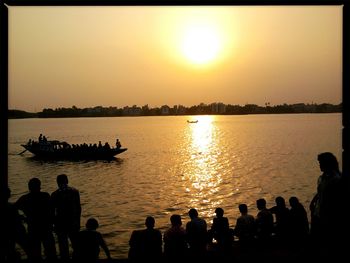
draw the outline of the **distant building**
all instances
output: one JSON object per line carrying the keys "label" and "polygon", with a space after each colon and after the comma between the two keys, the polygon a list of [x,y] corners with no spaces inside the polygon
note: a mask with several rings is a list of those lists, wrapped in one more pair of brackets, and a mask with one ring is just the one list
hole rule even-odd
{"label": "distant building", "polygon": [[125,106],[123,109],[123,115],[126,116],[140,116],[142,114],[142,110],[141,108],[136,106],[136,105],[131,106],[133,107]]}
{"label": "distant building", "polygon": [[149,106],[148,105],[147,103],[146,105],[142,106],[142,113],[147,115],[150,110]]}
{"label": "distant building", "polygon": [[97,106],[93,108],[88,108],[87,111],[89,113],[101,113],[103,111],[103,107],[101,106]]}
{"label": "distant building", "polygon": [[296,104],[292,104],[291,106],[294,111],[294,112],[299,113],[305,112],[306,105],[303,103],[298,103]]}
{"label": "distant building", "polygon": [[211,106],[211,111],[212,113],[221,114],[226,113],[226,105],[222,103],[212,103]]}
{"label": "distant building", "polygon": [[176,105],[178,106],[174,106],[174,114],[178,115],[182,115],[186,114],[186,107],[185,107],[182,105]]}
{"label": "distant building", "polygon": [[162,106],[161,107],[161,115],[169,115],[170,113],[170,107],[168,105],[164,105]]}

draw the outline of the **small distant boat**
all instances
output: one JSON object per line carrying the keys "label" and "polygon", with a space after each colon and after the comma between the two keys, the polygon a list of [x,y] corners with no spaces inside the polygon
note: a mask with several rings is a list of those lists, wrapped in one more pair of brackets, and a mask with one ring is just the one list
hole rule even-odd
{"label": "small distant boat", "polygon": [[197,123],[199,121],[197,120],[187,120],[187,123]]}
{"label": "small distant boat", "polygon": [[72,146],[68,143],[64,141],[53,140],[49,141],[30,141],[26,144],[21,144],[25,149],[21,154],[27,150],[39,158],[46,159],[64,159],[87,160],[102,160],[113,159],[117,155],[127,150],[127,148],[116,147],[116,148],[102,146],[102,147],[84,145],[86,146]]}

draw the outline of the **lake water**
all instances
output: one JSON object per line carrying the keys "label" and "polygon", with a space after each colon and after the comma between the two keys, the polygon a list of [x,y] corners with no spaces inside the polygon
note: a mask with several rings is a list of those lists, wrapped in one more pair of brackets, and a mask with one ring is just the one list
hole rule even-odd
{"label": "lake water", "polygon": [[[42,190],[51,193],[56,189],[56,176],[62,172],[68,175],[70,185],[80,190],[82,206],[82,226],[84,226],[87,218],[93,216],[99,219],[100,226],[99,230],[103,234],[114,258],[127,258],[129,237],[133,230],[143,228],[146,216],[151,215],[156,218],[156,227],[163,231],[170,226],[170,214],[177,213],[182,216],[184,225],[189,220],[187,213],[190,208],[197,208],[201,217],[207,220],[209,228],[217,206],[223,207],[232,227],[239,215],[238,203],[247,203],[250,213],[256,215],[255,201],[259,198],[266,198],[269,207],[273,205],[275,197],[281,195],[288,201],[290,196],[297,196],[307,209],[315,190],[317,179],[320,174],[316,155],[321,152],[330,151],[336,155],[341,166],[341,114],[285,114],[279,115],[205,116],[116,117],[112,118],[23,119],[9,120],[9,185],[12,191],[11,201],[15,201],[23,194],[27,192],[27,183],[30,178],[37,177],[42,181]],[[27,142],[29,138],[36,139],[41,132],[50,139],[64,140],[72,144],[107,142],[114,146],[116,138],[120,139],[122,146],[129,149],[112,161],[96,161],[82,162],[64,161],[47,162],[35,160],[29,152],[19,155],[24,149],[19,145]],[[193,119],[198,119],[198,123],[186,123]]]}

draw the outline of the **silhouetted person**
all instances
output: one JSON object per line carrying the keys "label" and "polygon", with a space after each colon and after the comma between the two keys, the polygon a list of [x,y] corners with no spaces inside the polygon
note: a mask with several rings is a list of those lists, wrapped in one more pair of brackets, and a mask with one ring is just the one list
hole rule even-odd
{"label": "silhouetted person", "polygon": [[240,204],[239,206],[239,210],[241,214],[241,216],[237,218],[236,225],[234,230],[234,234],[239,238],[239,242],[242,247],[247,247],[252,246],[255,239],[256,231],[255,219],[253,215],[248,214],[248,208],[246,204]]}
{"label": "silhouetted person", "polygon": [[43,245],[46,259],[50,261],[56,260],[56,251],[55,242],[53,234],[53,212],[50,195],[49,193],[41,191],[41,181],[37,178],[33,178],[29,180],[28,185],[29,193],[21,196],[16,202],[15,204],[17,208],[23,211],[26,217],[27,226],[29,241],[30,257],[33,262],[37,262],[41,260],[41,245]]}
{"label": "silhouetted person", "polygon": [[270,212],[275,215],[274,230],[276,237],[279,241],[287,242],[289,240],[290,230],[290,212],[289,210],[286,206],[285,200],[282,196],[278,196],[275,200],[276,205],[269,209]]}
{"label": "silhouetted person", "polygon": [[289,203],[291,207],[290,210],[290,230],[292,242],[296,245],[299,243],[306,244],[304,243],[308,240],[309,230],[309,223],[307,215],[307,213],[304,207],[299,201],[297,197],[293,196],[289,198]]}
{"label": "silhouetted person", "polygon": [[189,216],[191,220],[186,224],[186,234],[190,249],[190,257],[194,260],[198,260],[198,261],[204,258],[206,253],[206,248],[208,236],[207,231],[207,224],[205,220],[201,218],[198,217],[198,212],[195,208],[191,208],[188,213]]}
{"label": "silhouetted person", "polygon": [[209,239],[214,238],[217,242],[219,249],[227,250],[231,247],[233,239],[233,234],[230,229],[229,226],[229,221],[227,217],[224,217],[224,210],[219,207],[215,209],[216,217],[213,218],[213,223],[210,230],[208,231],[209,233]]}
{"label": "silhouetted person", "polygon": [[129,241],[130,248],[129,255],[129,260],[133,262],[160,262],[162,257],[162,235],[159,230],[154,228],[155,224],[155,220],[152,216],[148,216],[145,221],[146,229],[142,230],[134,230]]}
{"label": "silhouetted person", "polygon": [[20,261],[20,256],[16,250],[16,244],[20,245],[20,246],[25,252],[28,257],[28,242],[26,230],[22,222],[22,218],[17,209],[16,206],[8,201],[11,195],[11,191],[8,187],[4,187],[1,192],[1,218],[2,229],[1,231],[0,238],[1,242],[0,247],[0,262],[15,262]]}
{"label": "silhouetted person", "polygon": [[108,142],[106,142],[103,147],[105,149],[109,150],[110,148],[110,146]]}
{"label": "silhouetted person", "polygon": [[131,235],[130,238],[129,243],[128,260],[131,262],[142,262],[143,258],[142,257],[143,246],[142,241],[142,230],[134,230]]}
{"label": "silhouetted person", "polygon": [[186,258],[188,248],[186,238],[186,230],[182,227],[182,223],[181,216],[177,214],[173,214],[170,218],[171,223],[171,227],[164,232],[164,250],[165,258],[167,262],[183,262]]}
{"label": "silhouetted person", "polygon": [[75,243],[75,239],[77,234],[80,230],[81,205],[80,200],[80,194],[78,190],[72,187],[68,186],[68,178],[65,174],[61,174],[57,176],[57,181],[58,189],[52,193],[51,197],[54,209],[55,215],[54,221],[55,231],[57,235],[59,246],[59,250],[61,259],[65,260],[69,259],[69,239],[74,251]]}
{"label": "silhouetted person", "polygon": [[86,223],[86,229],[79,232],[77,236],[75,249],[73,253],[76,262],[93,263],[98,262],[100,252],[100,248],[102,248],[108,259],[111,259],[110,252],[107,246],[101,233],[96,230],[99,226],[98,221],[94,218],[89,218]]}
{"label": "silhouetted person", "polygon": [[266,245],[266,242],[269,242],[271,238],[273,230],[273,216],[271,212],[266,208],[266,200],[262,198],[256,201],[256,204],[259,211],[255,219],[256,226],[257,232],[257,239],[261,245]]}
{"label": "silhouetted person", "polygon": [[341,181],[342,178],[337,159],[331,152],[325,152],[318,155],[319,166],[322,173],[319,177],[317,183],[317,192],[310,204],[311,216],[311,236],[313,241],[317,247],[321,247],[322,252],[330,253],[327,255],[336,254],[342,244],[340,235],[341,236],[346,229],[344,229],[348,223],[344,224],[344,215],[341,215],[341,211],[345,208],[340,205],[343,203],[342,197],[343,191]]}
{"label": "silhouetted person", "polygon": [[116,147],[117,149],[121,148],[121,144],[119,140],[120,139],[116,139]]}

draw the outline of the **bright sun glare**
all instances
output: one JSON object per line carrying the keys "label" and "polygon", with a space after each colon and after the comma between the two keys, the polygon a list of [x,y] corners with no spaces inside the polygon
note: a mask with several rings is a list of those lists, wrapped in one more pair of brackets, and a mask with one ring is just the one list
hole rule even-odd
{"label": "bright sun glare", "polygon": [[218,54],[220,50],[221,46],[220,38],[216,29],[213,27],[202,25],[203,26],[195,25],[194,26],[188,27],[184,34],[182,41],[182,51],[185,57],[191,62],[195,64],[205,64],[210,62],[217,58]]}

